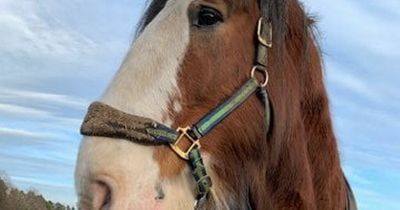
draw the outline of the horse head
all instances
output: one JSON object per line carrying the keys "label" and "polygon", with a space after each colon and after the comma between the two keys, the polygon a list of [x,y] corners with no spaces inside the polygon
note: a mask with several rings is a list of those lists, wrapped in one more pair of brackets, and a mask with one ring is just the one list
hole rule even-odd
{"label": "horse head", "polygon": [[[233,112],[201,139],[202,162],[212,183],[210,194],[201,208],[210,209],[344,209],[346,196],[345,182],[342,176],[336,142],[332,129],[327,96],[323,82],[320,54],[312,33],[312,23],[297,0],[257,0],[153,0],[143,18],[136,38],[118,72],[100,100],[101,103],[130,115],[146,117],[171,128],[190,126],[227,99],[249,79],[258,53],[260,15],[268,14],[267,20],[272,33],[272,47],[262,54],[266,67],[266,73],[253,76],[259,81],[269,79],[266,87],[269,96],[270,128],[266,133],[264,116],[265,108],[256,94],[251,95]],[[192,209],[196,196],[194,189],[196,183],[189,165],[167,145],[144,145],[110,137],[88,136],[82,140],[76,170],[76,184],[80,208],[86,209]]]}

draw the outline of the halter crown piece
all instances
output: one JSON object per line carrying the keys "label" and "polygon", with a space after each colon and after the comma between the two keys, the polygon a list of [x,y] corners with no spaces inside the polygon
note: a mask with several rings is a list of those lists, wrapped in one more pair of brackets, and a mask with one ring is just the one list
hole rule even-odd
{"label": "halter crown piece", "polygon": [[[87,136],[96,136],[107,137],[117,139],[124,139],[136,143],[146,145],[169,145],[171,149],[181,158],[189,163],[193,177],[196,182],[194,209],[200,209],[210,195],[210,191],[212,186],[212,182],[206,171],[200,152],[201,146],[200,139],[205,136],[248,99],[254,93],[258,92],[265,109],[264,112],[265,133],[268,134],[270,125],[270,104],[266,88],[268,83],[269,77],[267,69],[268,53],[268,49],[272,48],[272,25],[269,18],[269,0],[260,0],[261,16],[258,21],[257,28],[257,48],[255,62],[255,66],[251,69],[249,80],[242,85],[235,93],[221,104],[217,106],[192,126],[174,129],[148,118],[128,114],[100,102],[95,102],[90,105],[88,112],[81,127],[81,134]],[[180,147],[182,141],[190,142],[190,145],[187,150]],[[258,72],[264,76],[264,81],[258,81],[255,75]]]}

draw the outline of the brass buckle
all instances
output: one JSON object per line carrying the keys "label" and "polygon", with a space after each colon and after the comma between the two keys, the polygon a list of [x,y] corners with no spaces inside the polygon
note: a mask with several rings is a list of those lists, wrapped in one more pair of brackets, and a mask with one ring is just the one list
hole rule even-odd
{"label": "brass buckle", "polygon": [[257,33],[258,41],[265,46],[269,48],[272,48],[272,35],[273,37],[272,30],[272,25],[269,21],[268,26],[269,30],[267,38],[263,37],[263,33],[262,35],[264,24],[264,19],[262,16],[258,21]]}
{"label": "brass buckle", "polygon": [[[170,144],[171,149],[179,156],[184,159],[187,160],[189,160],[189,154],[195,147],[199,148],[201,147],[200,144],[199,140],[194,140],[188,133],[188,132],[191,128],[190,127],[182,128],[179,127],[177,130],[178,134],[179,132],[179,136],[177,139],[174,144]],[[185,151],[181,149],[178,145],[180,142],[185,136],[191,143],[191,146]]]}

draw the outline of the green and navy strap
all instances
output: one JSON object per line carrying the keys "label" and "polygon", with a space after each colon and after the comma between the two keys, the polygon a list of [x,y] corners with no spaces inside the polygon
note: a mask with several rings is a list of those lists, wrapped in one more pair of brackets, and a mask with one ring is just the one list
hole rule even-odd
{"label": "green and navy strap", "polygon": [[155,127],[150,127],[146,129],[147,134],[151,135],[154,139],[162,143],[169,144],[174,144],[174,143],[178,138],[179,134],[177,131],[170,128],[164,125],[158,123],[153,126]]}
{"label": "green and navy strap", "polygon": [[[227,117],[249,98],[259,87],[259,82],[254,79],[250,79],[233,95],[227,100],[223,103],[215,108],[198,121],[197,123],[192,126],[190,134],[195,140],[199,139],[203,137],[207,134]],[[177,139],[180,134],[176,131],[168,127],[161,124],[156,124],[155,126],[146,129],[147,133],[158,141],[173,144]]]}
{"label": "green and navy strap", "polygon": [[222,104],[218,106],[206,115],[201,119],[192,127],[192,131],[195,137],[198,139],[206,135],[242,104],[259,88],[259,83],[255,79],[251,79],[245,83],[238,91]]}

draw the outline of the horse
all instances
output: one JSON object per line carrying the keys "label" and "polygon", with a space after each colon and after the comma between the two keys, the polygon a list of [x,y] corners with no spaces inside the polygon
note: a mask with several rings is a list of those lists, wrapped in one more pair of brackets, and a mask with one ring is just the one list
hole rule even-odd
{"label": "horse", "polygon": [[[314,20],[307,15],[301,3],[297,0],[151,0],[140,22],[135,39],[125,59],[110,85],[98,102],[91,107],[82,127],[83,139],[79,150],[75,175],[79,209],[194,209],[294,209],[304,210],[355,209],[351,191],[341,169],[338,147],[333,128],[326,89],[324,85],[321,52],[315,37]],[[211,129],[203,133],[195,126],[183,128],[188,125],[192,125],[200,119],[206,119],[202,126],[213,124]],[[150,131],[159,133],[151,136]],[[164,140],[158,140],[164,135]]]}

